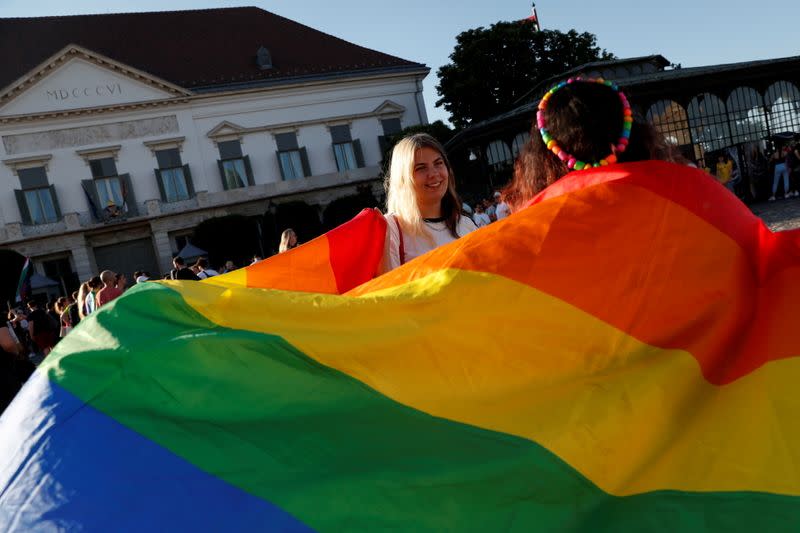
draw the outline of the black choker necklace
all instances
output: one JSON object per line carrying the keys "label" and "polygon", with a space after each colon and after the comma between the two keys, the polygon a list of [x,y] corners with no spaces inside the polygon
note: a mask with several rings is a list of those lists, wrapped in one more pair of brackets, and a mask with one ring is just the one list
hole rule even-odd
{"label": "black choker necklace", "polygon": [[429,223],[438,223],[446,221],[447,217],[439,217],[437,218],[423,218],[424,222]]}

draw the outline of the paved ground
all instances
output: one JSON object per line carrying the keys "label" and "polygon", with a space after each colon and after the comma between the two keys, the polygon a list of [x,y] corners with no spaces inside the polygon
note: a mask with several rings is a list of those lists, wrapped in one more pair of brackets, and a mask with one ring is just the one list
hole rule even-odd
{"label": "paved ground", "polygon": [[764,220],[773,231],[780,231],[800,228],[800,197],[788,199],[784,199],[751,205],[750,208],[755,214]]}

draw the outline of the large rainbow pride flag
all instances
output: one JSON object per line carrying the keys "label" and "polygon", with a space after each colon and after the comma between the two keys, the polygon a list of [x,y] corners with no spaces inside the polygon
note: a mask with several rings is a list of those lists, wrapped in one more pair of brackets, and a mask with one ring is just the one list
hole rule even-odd
{"label": "large rainbow pride flag", "polygon": [[[568,175],[522,211],[370,281],[381,249],[382,218],[370,211],[325,237],[250,270],[204,282],[158,282],[138,286],[91,316],[58,345],[0,420],[0,529],[16,531],[749,531],[800,531],[800,313],[800,238],[797,233],[772,233],[714,179],[696,170],[658,161],[618,165]],[[299,278],[289,264],[309,271]]]}

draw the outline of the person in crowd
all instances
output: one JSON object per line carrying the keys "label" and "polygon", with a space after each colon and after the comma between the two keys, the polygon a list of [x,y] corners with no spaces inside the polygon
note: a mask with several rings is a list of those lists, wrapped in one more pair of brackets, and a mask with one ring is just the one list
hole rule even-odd
{"label": "person in crowd", "polygon": [[22,386],[28,379],[35,369],[35,365],[28,359],[28,352],[18,338],[14,328],[9,321],[4,327],[0,327],[0,415],[5,410]]}
{"label": "person in crowd", "polygon": [[394,148],[387,178],[387,229],[386,246],[380,272],[389,271],[437,247],[455,240],[476,229],[474,222],[462,213],[462,204],[456,192],[454,174],[442,145],[432,136],[425,134],[416,134],[404,138]]}
{"label": "person in crowd", "polygon": [[91,293],[91,289],[88,281],[80,285],[76,302],[76,306],[79,318],[80,319],[85,318],[86,314],[86,310],[87,296]]}
{"label": "person in crowd", "polygon": [[60,321],[60,313],[57,308],[58,298],[52,298],[46,302],[44,311],[55,321],[58,322]]}
{"label": "person in crowd", "polygon": [[150,280],[152,276],[151,276],[150,272],[146,271],[138,271],[134,273],[134,279],[136,284],[144,283],[145,282]]}
{"label": "person in crowd", "polygon": [[209,268],[209,264],[207,258],[199,258],[196,262],[194,266],[197,270],[197,275],[200,280],[219,275],[219,272],[213,269]]}
{"label": "person in crowd", "polygon": [[252,257],[250,264],[250,265],[254,265],[263,260],[263,259],[260,255],[256,254]]}
{"label": "person in crowd", "polygon": [[59,322],[55,320],[45,311],[41,309],[37,301],[32,300],[27,303],[29,311],[27,314],[28,330],[36,352],[40,353],[46,357],[59,339]]}
{"label": "person in crowd", "polygon": [[290,228],[288,228],[282,232],[279,247],[279,253],[282,253],[294,248],[298,245],[298,241],[297,236],[294,230]]}
{"label": "person in crowd", "polygon": [[233,271],[237,269],[237,268],[234,262],[230,260],[227,260],[224,265],[222,269],[222,274],[228,273]]}
{"label": "person in crowd", "polygon": [[480,202],[476,204],[475,213],[473,216],[473,220],[475,224],[478,228],[491,224],[491,219],[486,213],[483,204]]}
{"label": "person in crowd", "polygon": [[736,170],[732,159],[727,153],[723,153],[718,156],[718,161],[716,165],[716,177],[718,181],[732,191],[735,183],[735,177]]}
{"label": "person in crowd", "polygon": [[169,275],[169,279],[176,280],[185,280],[200,281],[197,276],[191,269],[187,267],[183,258],[177,255],[173,260],[173,268]]}
{"label": "person in crowd", "polygon": [[505,190],[511,199],[512,211],[516,211],[528,205],[534,196],[570,172],[578,157],[581,161],[599,161],[604,160],[608,163],[642,161],[651,159],[685,163],[669,151],[658,133],[648,123],[635,119],[632,125],[629,139],[624,144],[618,141],[624,110],[619,93],[606,85],[588,82],[569,84],[551,95],[544,110],[540,111],[547,126],[547,134],[552,139],[557,139],[565,154],[572,157],[564,160],[548,149],[536,124],[532,132],[533,141],[527,144],[517,160],[512,181]]}
{"label": "person in crowd", "polygon": [[500,196],[497,196],[498,193],[495,193],[495,198],[500,201],[496,205],[496,210],[495,212],[496,216],[496,220],[501,220],[507,217],[511,214],[511,210],[506,198],[501,192]]}
{"label": "person in crowd", "polygon": [[785,196],[787,198],[800,196],[798,189],[800,178],[800,151],[797,143],[792,143],[788,148],[785,158],[785,163],[786,171],[789,177],[789,184],[788,191]]}
{"label": "person in crowd", "polygon": [[115,299],[121,295],[123,291],[117,286],[118,280],[117,274],[109,270],[105,270],[100,274],[100,278],[103,284],[102,288],[98,292],[96,296],[96,305],[98,308]]}
{"label": "person in crowd", "polygon": [[774,167],[772,191],[769,201],[775,201],[778,187],[782,177],[783,185],[784,197],[789,198],[789,172],[786,165],[786,160],[790,149],[786,147],[782,150],[776,150],[772,155],[770,161]]}
{"label": "person in crowd", "polygon": [[496,221],[496,204],[499,200],[500,196],[500,192],[495,192],[494,196],[494,200],[484,200],[485,206],[485,212],[490,218],[492,222]]}
{"label": "person in crowd", "polygon": [[22,345],[24,353],[30,356],[35,356],[37,351],[35,345],[30,337],[29,326],[26,315],[23,308],[19,307],[9,311],[7,316],[8,320],[6,324],[10,329],[12,336]]}
{"label": "person in crowd", "polygon": [[68,332],[68,322],[69,321],[65,322],[66,318],[67,298],[62,296],[57,299],[54,307],[55,311],[58,316],[59,328],[59,337],[61,338],[65,337]]}
{"label": "person in crowd", "polygon": [[87,294],[86,301],[86,313],[87,315],[95,311],[99,305],[97,303],[97,295],[99,291],[103,288],[103,283],[100,276],[93,276],[89,281],[90,292]]}

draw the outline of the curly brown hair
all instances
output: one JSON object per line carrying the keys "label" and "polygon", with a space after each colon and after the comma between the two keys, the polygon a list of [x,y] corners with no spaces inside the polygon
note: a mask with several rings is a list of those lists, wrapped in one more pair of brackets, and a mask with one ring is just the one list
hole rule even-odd
{"label": "curly brown hair", "polygon": [[[584,161],[598,161],[608,155],[617,142],[622,126],[623,107],[616,91],[605,85],[594,83],[573,83],[555,92],[549,100],[545,113],[549,132],[565,150]],[[527,205],[534,196],[572,170],[547,148],[534,122],[531,132],[531,139],[523,148],[515,164],[513,179],[504,191],[509,203],[515,211]],[[635,115],[629,142],[626,151],[618,155],[618,162],[629,162],[656,159],[683,163],[683,157],[666,144],[660,134],[649,124]]]}

